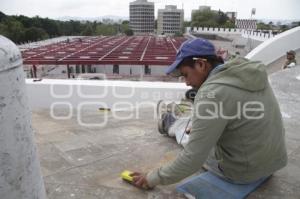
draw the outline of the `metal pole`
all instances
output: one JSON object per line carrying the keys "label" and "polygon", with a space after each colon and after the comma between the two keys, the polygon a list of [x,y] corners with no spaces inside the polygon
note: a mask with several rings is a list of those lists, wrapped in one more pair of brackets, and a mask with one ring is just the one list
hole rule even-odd
{"label": "metal pole", "polygon": [[68,63],[67,67],[67,71],[68,77],[70,80],[70,68]]}
{"label": "metal pole", "polygon": [[37,70],[36,65],[33,65],[33,74],[34,78],[37,78]]}
{"label": "metal pole", "polygon": [[43,180],[40,169],[40,165],[33,136],[31,124],[31,115],[28,103],[28,99],[25,86],[25,82],[21,54],[19,50],[15,44],[6,38],[0,35],[0,119],[0,171],[1,175],[0,182],[0,199],[45,199],[46,197]]}

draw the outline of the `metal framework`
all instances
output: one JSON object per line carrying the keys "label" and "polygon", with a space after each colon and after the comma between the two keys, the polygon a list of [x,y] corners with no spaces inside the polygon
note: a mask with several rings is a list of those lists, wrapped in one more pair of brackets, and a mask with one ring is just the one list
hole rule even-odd
{"label": "metal framework", "polygon": [[24,64],[29,65],[88,65],[103,65],[107,64],[130,65],[169,65],[174,61],[177,50],[185,39],[182,37],[165,37],[143,36],[102,36],[100,37],[85,37],[73,39],[38,47],[32,49],[28,49],[22,52],[23,60]]}

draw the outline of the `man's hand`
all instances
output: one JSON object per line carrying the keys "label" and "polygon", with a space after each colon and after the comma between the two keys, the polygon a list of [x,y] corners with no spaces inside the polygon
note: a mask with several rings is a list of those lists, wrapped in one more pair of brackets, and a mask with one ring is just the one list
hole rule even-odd
{"label": "man's hand", "polygon": [[150,187],[148,184],[146,177],[146,175],[136,172],[133,173],[129,175],[133,177],[133,182],[131,183],[138,187],[146,190],[152,189],[154,187]]}

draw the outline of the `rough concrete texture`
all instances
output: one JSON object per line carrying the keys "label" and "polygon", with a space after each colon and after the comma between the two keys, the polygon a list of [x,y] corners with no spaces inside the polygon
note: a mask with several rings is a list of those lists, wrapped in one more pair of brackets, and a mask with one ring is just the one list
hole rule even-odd
{"label": "rough concrete texture", "polygon": [[[78,125],[75,111],[71,120],[55,120],[50,117],[49,110],[41,110],[33,113],[33,121],[43,173],[49,199],[76,198],[80,199],[113,198],[134,198],[184,198],[175,192],[175,185],[169,186],[159,186],[152,191],[147,192],[138,189],[122,181],[119,176],[123,169],[146,171],[172,160],[182,148],[176,144],[175,140],[161,135],[157,132],[155,120],[151,110],[141,109],[139,119],[120,120],[113,118],[109,113],[108,124],[104,127],[86,127]],[[288,166],[274,174],[272,178],[265,183],[247,198],[254,199],[260,198],[277,199],[300,199],[300,136],[299,132],[300,98],[300,68],[288,70],[273,74],[270,78],[281,107],[286,130],[286,141],[289,158]],[[103,112],[95,111],[84,112],[84,122],[101,122],[104,116]],[[55,114],[62,116],[67,114],[63,109]],[[119,112],[123,116],[128,116],[129,112]]]}
{"label": "rough concrete texture", "polygon": [[42,199],[46,198],[44,186],[42,179],[41,173],[32,131],[30,113],[26,91],[21,56],[20,52],[12,42],[0,35],[0,119],[0,199]]}
{"label": "rough concrete texture", "polygon": [[[126,169],[134,171],[148,171],[152,168],[156,167],[173,159],[182,148],[177,145],[175,140],[161,135],[157,131],[152,109],[143,109],[140,113],[141,118],[137,119],[120,120],[112,118],[109,113],[108,125],[102,128],[96,127],[84,127],[78,125],[75,111],[74,116],[71,120],[59,121],[52,119],[49,115],[49,110],[43,110],[33,113],[34,126],[36,130],[36,136],[42,169],[49,199],[74,198],[82,199],[107,198],[173,198],[180,197],[175,193],[174,186],[160,187],[150,192],[141,191],[125,182],[120,179],[120,173]],[[84,113],[84,120],[89,123],[94,122],[102,122],[104,113],[95,110]],[[128,116],[129,112],[119,112],[118,114],[122,116]],[[62,115],[67,114],[63,110],[55,115]]]}

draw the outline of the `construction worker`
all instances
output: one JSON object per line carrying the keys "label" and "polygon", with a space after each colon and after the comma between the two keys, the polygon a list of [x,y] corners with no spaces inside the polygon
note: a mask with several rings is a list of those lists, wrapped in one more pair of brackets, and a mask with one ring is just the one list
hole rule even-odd
{"label": "construction worker", "polygon": [[147,173],[133,172],[133,184],[139,187],[148,189],[160,185],[166,185],[176,183],[198,171],[203,167],[226,181],[239,184],[248,184],[269,176],[287,164],[287,156],[283,124],[279,106],[271,88],[264,65],[259,62],[253,62],[241,57],[232,60],[224,64],[216,55],[215,48],[211,42],[199,38],[185,41],[181,46],[176,56],[176,61],[167,69],[166,74],[177,74],[185,77],[186,84],[198,89],[194,104],[191,130],[189,134],[189,141],[175,160],[161,167]]}
{"label": "construction worker", "polygon": [[295,67],[297,63],[295,58],[296,54],[295,51],[291,50],[287,52],[286,55],[286,59],[287,59],[283,67],[283,69],[290,68],[294,67],[294,65]]}

